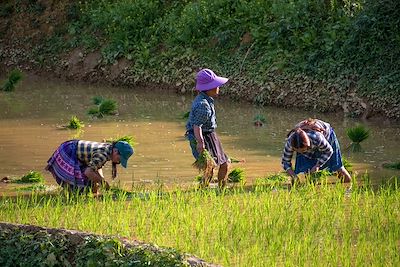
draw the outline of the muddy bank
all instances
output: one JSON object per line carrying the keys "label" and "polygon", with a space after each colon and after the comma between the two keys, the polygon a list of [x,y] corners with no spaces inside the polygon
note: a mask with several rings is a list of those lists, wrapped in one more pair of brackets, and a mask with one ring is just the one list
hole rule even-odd
{"label": "muddy bank", "polygon": [[[373,116],[382,116],[396,120],[400,119],[400,104],[397,96],[361,95],[357,92],[356,84],[351,81],[346,89],[334,84],[327,84],[321,81],[314,81],[306,77],[298,76],[286,80],[278,79],[270,73],[263,82],[254,83],[243,74],[232,74],[229,86],[223,93],[235,99],[243,99],[259,105],[265,105],[318,111],[323,112],[342,112],[344,116],[355,117],[360,117],[367,119]],[[113,64],[103,64],[101,52],[86,52],[82,49],[77,48],[63,55],[47,59],[52,65],[44,65],[31,57],[30,52],[23,48],[18,48],[18,44],[11,46],[3,45],[0,50],[1,56],[1,71],[4,75],[13,68],[18,68],[26,72],[34,73],[44,77],[60,78],[64,80],[94,83],[106,83],[121,86],[143,86],[153,88],[161,88],[182,93],[186,93],[193,90],[195,73],[199,70],[194,66],[188,66],[179,80],[174,80],[169,77],[155,77],[153,82],[151,70],[147,75],[138,75],[133,67],[133,63],[125,58],[121,58]]]}
{"label": "muddy bank", "polygon": [[[66,27],[79,14],[73,1],[61,1],[43,0],[30,3],[18,3],[11,1],[2,8],[0,23],[0,70],[2,76],[6,76],[7,72],[15,68],[43,76],[73,81],[81,81],[91,83],[107,83],[120,86],[134,86],[138,85],[152,88],[157,87],[183,93],[193,90],[195,73],[201,68],[216,68],[218,73],[230,77],[230,85],[223,89],[223,93],[235,99],[240,99],[261,105],[267,105],[325,112],[342,112],[344,116],[368,118],[374,116],[382,116],[392,119],[400,120],[400,96],[393,92],[385,95],[374,93],[365,93],[361,95],[357,77],[346,77],[340,85],[310,78],[302,75],[290,76],[281,73],[277,70],[268,69],[263,73],[256,74],[246,70],[246,58],[241,58],[237,63],[217,66],[208,64],[201,59],[202,55],[189,53],[178,58],[160,56],[167,48],[160,44],[156,51],[158,53],[156,63],[149,63],[145,65],[137,64],[136,59],[119,56],[112,64],[102,52],[104,44],[98,44],[97,48],[87,50],[81,47],[69,48],[59,48],[62,44],[71,41],[72,35]],[[248,32],[241,37],[241,44],[250,46],[247,52],[251,54],[252,35]]]}
{"label": "muddy bank", "polygon": [[[134,260],[133,264],[151,266],[180,266],[193,266],[216,267],[220,265],[208,263],[194,256],[187,254],[183,254],[179,252],[138,241],[133,241],[121,238],[109,236],[102,236],[84,232],[69,230],[48,228],[30,225],[13,224],[0,222],[0,236],[2,253],[1,254],[18,250],[19,254],[8,255],[4,258],[0,256],[0,262],[2,266],[23,265],[31,258],[30,264],[35,265],[35,260],[50,266],[60,265],[67,266],[76,266],[83,263],[90,264],[104,264],[111,263],[119,265],[129,264],[129,260]],[[181,259],[175,259],[171,263],[166,259],[176,257]],[[94,242],[98,243],[96,249],[90,247]],[[86,252],[86,255],[78,255],[84,252]],[[146,262],[141,262],[141,260],[146,260]],[[94,255],[96,259],[92,259]],[[131,255],[135,253],[138,255]]]}

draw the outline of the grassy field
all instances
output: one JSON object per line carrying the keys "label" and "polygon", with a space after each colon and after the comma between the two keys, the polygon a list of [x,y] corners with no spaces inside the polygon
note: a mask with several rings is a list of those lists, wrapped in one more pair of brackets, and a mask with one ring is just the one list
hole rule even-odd
{"label": "grassy field", "polygon": [[81,230],[95,233],[121,236],[171,247],[196,255],[208,261],[229,266],[398,266],[400,262],[400,192],[396,186],[389,186],[374,190],[367,188],[355,188],[348,194],[342,184],[336,185],[304,186],[290,190],[260,186],[254,187],[250,190],[241,188],[223,191],[214,189],[170,192],[138,190],[134,193],[109,194],[97,199],[89,196],[74,196],[62,194],[55,196],[46,196],[34,194],[28,197],[4,198],[0,199],[0,221]]}

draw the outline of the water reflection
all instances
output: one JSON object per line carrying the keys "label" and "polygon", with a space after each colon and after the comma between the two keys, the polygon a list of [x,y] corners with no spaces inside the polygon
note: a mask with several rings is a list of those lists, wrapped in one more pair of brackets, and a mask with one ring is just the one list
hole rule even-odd
{"label": "water reflection", "polygon": [[[167,183],[192,183],[197,173],[191,166],[193,160],[189,147],[183,136],[185,131],[185,121],[181,116],[190,109],[193,95],[179,96],[172,92],[142,88],[119,88],[103,86],[69,84],[26,78],[13,93],[6,94],[0,91],[0,160],[0,176],[20,176],[31,170],[42,170],[52,153],[63,141],[76,138],[95,141],[99,141],[117,136],[132,135],[137,143],[134,156],[130,161],[127,169],[119,168],[119,180],[127,183],[158,180]],[[280,159],[286,134],[296,122],[309,117],[316,117],[331,123],[336,130],[342,149],[350,144],[345,132],[346,128],[354,126],[357,120],[348,118],[343,118],[341,114],[321,114],[309,111],[301,111],[290,109],[280,109],[269,107],[256,107],[246,103],[233,102],[227,99],[217,99],[218,133],[226,151],[230,157],[247,160],[236,165],[245,169],[249,181],[257,177],[281,171]],[[399,161],[400,125],[377,119],[373,119],[365,124],[370,130],[371,137],[362,144],[364,152],[356,154],[348,152],[343,153],[354,165],[354,169],[359,172],[368,171],[372,177],[387,177],[399,175],[398,171],[381,169],[382,162]],[[117,100],[119,115],[105,117],[100,119],[91,117],[86,113],[92,105],[92,99],[95,95]],[[67,124],[73,114],[85,123],[85,128],[79,131],[59,130],[59,126]],[[254,118],[258,115],[264,116],[265,122],[262,127],[254,127]],[[111,167],[106,165],[104,173],[110,178]],[[48,182],[53,183],[52,176],[43,171]]]}

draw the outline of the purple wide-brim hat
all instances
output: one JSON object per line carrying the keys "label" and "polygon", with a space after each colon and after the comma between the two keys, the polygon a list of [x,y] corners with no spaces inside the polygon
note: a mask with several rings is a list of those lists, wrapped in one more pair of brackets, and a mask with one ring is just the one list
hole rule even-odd
{"label": "purple wide-brim hat", "polygon": [[208,69],[203,69],[197,73],[196,80],[196,89],[199,91],[204,91],[211,90],[218,87],[223,85],[224,84],[228,81],[228,78],[220,77],[215,74],[212,70]]}

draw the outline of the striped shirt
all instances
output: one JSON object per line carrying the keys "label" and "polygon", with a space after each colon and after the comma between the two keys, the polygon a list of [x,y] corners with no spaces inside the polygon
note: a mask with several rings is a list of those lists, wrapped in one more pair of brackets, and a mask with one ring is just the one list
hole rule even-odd
{"label": "striped shirt", "polygon": [[[312,159],[316,159],[320,167],[329,160],[333,153],[333,149],[332,147],[323,133],[316,131],[305,131],[310,140],[310,148],[302,154],[306,157]],[[287,139],[284,149],[282,159],[282,165],[285,171],[292,168],[291,160],[294,153],[294,149],[291,144],[291,140],[293,132]],[[329,132],[331,131],[329,128]]]}
{"label": "striped shirt", "polygon": [[79,161],[96,171],[104,166],[103,165],[108,161],[111,160],[112,149],[112,145],[109,143],[103,143],[81,140],[79,140],[77,147],[77,156]]}
{"label": "striped shirt", "polygon": [[195,125],[201,127],[203,132],[212,132],[216,129],[217,125],[216,120],[216,115],[214,105],[214,99],[202,91],[194,100],[192,104],[192,107],[186,127],[187,131],[193,131],[193,126]]}
{"label": "striped shirt", "polygon": [[[313,125],[314,125],[318,128],[322,129],[324,131],[322,132],[326,139],[329,139],[329,137],[331,133],[331,125],[328,123],[321,120],[315,119]],[[301,128],[302,125],[307,125],[307,120],[306,120],[298,123],[295,127],[296,128]]]}

